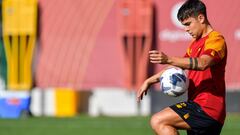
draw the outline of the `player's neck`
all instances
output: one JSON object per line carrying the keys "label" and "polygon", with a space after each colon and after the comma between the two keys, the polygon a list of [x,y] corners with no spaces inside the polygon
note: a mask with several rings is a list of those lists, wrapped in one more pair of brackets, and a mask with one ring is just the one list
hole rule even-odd
{"label": "player's neck", "polygon": [[211,32],[213,31],[213,29],[210,24],[206,24],[203,29],[202,35],[201,38],[205,37],[206,36]]}

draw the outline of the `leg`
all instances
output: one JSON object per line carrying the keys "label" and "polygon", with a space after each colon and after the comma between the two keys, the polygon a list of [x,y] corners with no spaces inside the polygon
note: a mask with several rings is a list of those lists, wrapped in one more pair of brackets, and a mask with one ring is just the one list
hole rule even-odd
{"label": "leg", "polygon": [[177,129],[190,129],[190,126],[174,111],[170,108],[168,107],[163,110],[153,115],[150,122],[151,126],[157,135],[178,135],[178,133]]}

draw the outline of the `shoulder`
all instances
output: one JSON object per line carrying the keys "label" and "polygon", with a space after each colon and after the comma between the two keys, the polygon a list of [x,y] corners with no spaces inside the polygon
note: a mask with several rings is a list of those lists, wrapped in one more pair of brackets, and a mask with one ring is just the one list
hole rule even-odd
{"label": "shoulder", "polygon": [[215,31],[212,31],[211,34],[210,32],[206,41],[206,42],[215,41],[213,40],[217,41],[220,41],[225,42],[224,36],[219,32]]}
{"label": "shoulder", "polygon": [[209,33],[208,37],[205,42],[205,50],[209,49],[213,49],[217,51],[220,50],[224,49],[226,44],[225,41],[225,40],[222,34],[216,31],[211,31],[213,32]]}
{"label": "shoulder", "polygon": [[204,50],[207,51],[211,50],[211,52],[213,51],[218,53],[218,54],[222,59],[225,55],[226,47],[226,43],[224,38],[222,34],[216,31],[211,31],[213,32],[209,33],[208,37],[205,42],[205,45]]}

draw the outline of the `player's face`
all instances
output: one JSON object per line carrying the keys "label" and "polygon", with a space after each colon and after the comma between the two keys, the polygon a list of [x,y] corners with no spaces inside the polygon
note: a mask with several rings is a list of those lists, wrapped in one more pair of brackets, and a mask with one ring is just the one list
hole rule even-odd
{"label": "player's face", "polygon": [[192,36],[193,38],[197,39],[201,38],[202,32],[202,27],[201,22],[198,18],[192,17],[190,17],[186,19],[181,22],[184,26],[184,30]]}

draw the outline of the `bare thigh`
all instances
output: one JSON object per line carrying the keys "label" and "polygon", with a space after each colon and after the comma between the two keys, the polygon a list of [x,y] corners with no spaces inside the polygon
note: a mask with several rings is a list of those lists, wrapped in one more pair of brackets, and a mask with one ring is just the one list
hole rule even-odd
{"label": "bare thigh", "polygon": [[168,125],[176,128],[177,129],[188,129],[186,130],[190,129],[190,127],[176,112],[171,109],[171,108],[168,107],[159,112],[153,115],[152,119],[156,119],[158,120],[163,124]]}

